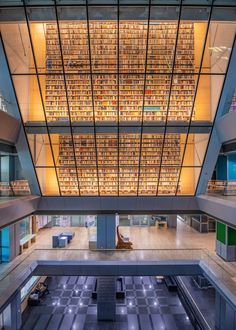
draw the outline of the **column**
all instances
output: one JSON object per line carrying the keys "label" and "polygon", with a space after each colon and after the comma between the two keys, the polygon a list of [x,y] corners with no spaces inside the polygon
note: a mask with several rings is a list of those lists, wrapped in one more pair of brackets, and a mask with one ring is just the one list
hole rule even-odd
{"label": "column", "polygon": [[168,215],[167,218],[167,224],[168,228],[176,228],[177,226],[177,215]]}
{"label": "column", "polygon": [[11,301],[11,330],[19,330],[21,327],[22,320],[21,317],[21,297],[20,292],[21,291],[17,292],[13,299]]}
{"label": "column", "polygon": [[216,224],[216,253],[225,260],[228,261],[236,261],[236,230],[233,228],[221,222],[217,221]]}
{"label": "column", "polygon": [[115,320],[116,310],[116,278],[111,276],[103,276],[97,278],[97,319],[100,321],[113,321]]}
{"label": "column", "polygon": [[235,329],[236,329],[236,312],[234,308],[230,305],[220,293],[216,291],[215,298],[215,326],[216,330]]}
{"label": "column", "polygon": [[115,249],[116,245],[116,218],[115,214],[103,214],[97,216],[97,249]]}

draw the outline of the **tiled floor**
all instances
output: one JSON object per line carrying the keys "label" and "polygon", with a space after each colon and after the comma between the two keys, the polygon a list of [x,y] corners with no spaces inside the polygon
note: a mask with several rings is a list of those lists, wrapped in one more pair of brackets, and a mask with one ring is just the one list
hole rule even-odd
{"label": "tiled floor", "polygon": [[129,330],[189,330],[193,328],[183,307],[176,292],[169,292],[164,283],[157,283],[154,277],[124,277],[126,298],[122,300],[117,300],[116,318],[116,322],[97,322],[96,300],[91,299],[91,295],[95,282],[95,278],[82,276],[78,277],[73,276],[71,277],[57,277],[49,278],[48,282],[50,293],[44,300],[40,306],[32,307],[27,308],[23,314],[23,325],[22,330],[59,330],[93,330],[97,329],[106,330],[110,329]]}

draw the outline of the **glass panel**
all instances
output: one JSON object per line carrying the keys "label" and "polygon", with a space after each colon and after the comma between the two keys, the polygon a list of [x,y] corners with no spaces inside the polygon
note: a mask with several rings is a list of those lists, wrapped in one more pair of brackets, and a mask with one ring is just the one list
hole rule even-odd
{"label": "glass panel", "polygon": [[119,111],[120,121],[141,121],[143,102],[144,80],[144,75],[130,75],[120,74],[119,91]]}
{"label": "glass panel", "polygon": [[89,52],[88,34],[86,14],[86,7],[69,7],[70,17],[68,17],[68,9],[65,7],[59,7],[58,12],[59,23],[60,31],[60,35],[63,57],[64,64],[66,73],[88,72],[90,71]]}
{"label": "glass panel", "polygon": [[98,186],[97,173],[97,169],[96,167],[84,166],[85,167],[80,167],[77,169],[79,178],[80,186],[80,191],[81,195],[87,196],[92,195],[98,195]]}
{"label": "glass panel", "polygon": [[181,14],[181,20],[179,28],[178,41],[177,43],[176,54],[174,72],[185,73],[198,73],[200,69],[200,65],[206,36],[210,8],[204,7],[183,7]]}
{"label": "glass panel", "polygon": [[164,17],[168,11],[169,13],[170,8],[156,7],[151,7],[149,34],[148,52],[147,69],[147,73],[160,72],[164,72],[171,73],[172,71],[176,39],[177,29],[178,12],[176,10],[173,15],[172,10],[170,16],[163,21]]}
{"label": "glass panel", "polygon": [[20,228],[20,234],[19,232],[20,239],[24,239],[23,238],[31,233],[30,222],[30,218],[28,217],[24,219],[19,222]]}
{"label": "glass panel", "polygon": [[138,166],[139,162],[140,139],[140,134],[120,134],[119,137],[119,166]]}
{"label": "glass panel", "polygon": [[162,146],[163,135],[151,134],[143,134],[142,139],[142,144],[140,161],[140,165],[143,166],[155,166],[160,165],[161,154]]}
{"label": "glass panel", "polygon": [[100,195],[118,195],[118,167],[114,167],[106,166],[108,167],[99,166],[98,172],[99,174],[99,185]]}
{"label": "glass panel", "polygon": [[137,195],[138,183],[138,168],[137,166],[127,167],[123,167],[123,166],[119,168],[119,195]]}
{"label": "glass panel", "polygon": [[69,125],[69,119],[68,106],[66,96],[65,83],[63,75],[50,75],[52,74],[44,76],[40,76],[40,83],[45,104],[45,108],[46,112],[47,120],[49,124],[55,123],[63,125]]}
{"label": "glass panel", "polygon": [[44,121],[45,119],[43,107],[37,77],[33,75],[19,75],[13,76],[13,80],[16,93],[22,116],[25,123],[29,122],[40,121]]}
{"label": "glass panel", "polygon": [[141,166],[140,170],[139,181],[139,190],[138,195],[151,195],[156,196],[157,189],[157,185],[159,173],[159,167],[149,166]]}
{"label": "glass panel", "polygon": [[75,167],[75,158],[73,144],[71,134],[50,134],[51,138],[54,156],[57,166],[64,167]]}
{"label": "glass panel", "polygon": [[[144,73],[145,69],[146,52],[147,40],[147,30],[148,24],[147,20],[148,16],[148,8],[144,7],[138,7],[134,10],[129,7],[121,7],[120,10],[119,37],[119,69],[121,73]],[[140,21],[136,15],[134,19],[131,18],[136,11],[139,11]],[[128,17],[131,17],[130,21]]]}
{"label": "glass panel", "polygon": [[63,167],[61,167],[57,168],[57,173],[60,187],[62,196],[73,195],[79,195],[79,187],[77,177],[76,168],[74,167],[66,167],[66,165]]}
{"label": "glass panel", "polygon": [[158,195],[175,195],[176,192],[179,175],[180,169],[176,167],[162,167],[161,169],[158,187]]}
{"label": "glass panel", "polygon": [[70,112],[72,122],[87,121],[93,121],[92,95],[91,88],[91,83],[89,75],[80,75],[66,74],[66,81],[68,97]]}
{"label": "glass panel", "polygon": [[[23,73],[21,74],[35,73],[35,70],[30,41],[27,25],[24,16],[24,12],[23,8],[17,8],[17,15],[21,15],[24,21],[15,22],[9,21],[0,24],[0,28],[6,52],[10,68],[11,73]],[[8,16],[8,9],[1,8],[2,17],[7,18]],[[16,20],[15,15],[13,15],[12,20]]]}
{"label": "glass panel", "polygon": [[199,176],[201,169],[200,167],[183,167],[181,171],[179,185],[179,189],[177,193],[179,195],[191,195],[195,194],[195,192],[198,181]]}
{"label": "glass panel", "polygon": [[35,165],[36,166],[44,166],[42,167],[49,166],[54,166],[51,150],[49,138],[47,134],[27,134],[28,139],[30,147],[32,158]]}
{"label": "glass panel", "polygon": [[172,84],[170,101],[169,108],[168,117],[168,121],[181,121],[188,122],[190,119],[194,99],[196,83],[197,76],[191,75],[174,75]]}
{"label": "glass panel", "polygon": [[90,16],[90,7],[89,10],[89,29],[91,49],[92,69],[93,72],[116,73],[117,71],[118,42],[117,11],[116,7],[110,8],[109,6],[110,12],[106,11],[106,20],[98,20],[98,18],[95,18],[92,11]]}
{"label": "glass panel", "polygon": [[93,90],[94,102],[96,121],[117,121],[118,92],[117,77],[118,76],[110,74],[108,75],[99,75],[95,74],[97,75],[93,75]]}
{"label": "glass panel", "polygon": [[[53,7],[43,8],[32,7],[27,9],[27,14],[29,19],[31,36],[32,36],[33,47],[35,55],[38,72],[45,73],[63,72],[60,45],[59,41],[58,28],[56,21],[56,15],[55,11]],[[45,20],[42,22],[42,18]]]}
{"label": "glass panel", "polygon": [[202,165],[206,150],[208,142],[209,136],[209,134],[189,134],[188,137],[184,159],[183,166],[200,166]]}
{"label": "glass panel", "polygon": [[165,136],[165,140],[162,152],[162,165],[165,166],[181,166],[184,148],[186,141],[186,134],[166,134]]}
{"label": "glass panel", "polygon": [[36,168],[36,170],[38,178],[42,192],[43,195],[60,195],[59,191],[57,178],[55,170],[55,168],[45,167],[43,168]]}
{"label": "glass panel", "polygon": [[170,89],[170,85],[171,77],[168,75],[147,75],[146,78],[145,99],[144,112],[144,121],[161,121],[165,122],[169,95]]}
{"label": "glass panel", "polygon": [[[235,24],[236,17],[235,10],[223,8],[213,8],[212,16],[208,34],[207,42],[205,51],[203,64],[202,68],[202,72],[209,73],[225,73],[227,68],[234,39],[236,30],[236,22]],[[229,21],[227,19],[231,19],[235,22]],[[233,13],[234,17],[231,17]]]}
{"label": "glass panel", "polygon": [[221,92],[224,79],[224,75],[201,75],[200,78],[197,91],[196,96],[194,107],[194,114],[193,118],[197,121],[205,120],[213,121],[218,104],[219,99]]}

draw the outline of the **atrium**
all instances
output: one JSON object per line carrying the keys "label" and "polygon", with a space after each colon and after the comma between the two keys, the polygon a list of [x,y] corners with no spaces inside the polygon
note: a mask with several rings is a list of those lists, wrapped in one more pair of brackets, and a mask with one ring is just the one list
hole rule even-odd
{"label": "atrium", "polygon": [[236,118],[236,0],[0,0],[0,329],[24,330],[103,329],[141,330],[236,329]]}

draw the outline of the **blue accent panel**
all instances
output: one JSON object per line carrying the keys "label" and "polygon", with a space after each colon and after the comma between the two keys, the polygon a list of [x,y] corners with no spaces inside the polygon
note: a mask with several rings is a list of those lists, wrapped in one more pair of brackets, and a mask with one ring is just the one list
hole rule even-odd
{"label": "blue accent panel", "polygon": [[221,154],[218,158],[216,168],[216,179],[219,180],[227,180],[227,157],[222,155]]}
{"label": "blue accent panel", "polygon": [[160,111],[161,109],[161,107],[159,106],[144,106],[144,110],[149,111]]}
{"label": "blue accent panel", "polygon": [[236,155],[228,155],[228,180],[236,180]]}
{"label": "blue accent panel", "polygon": [[6,227],[1,230],[1,256],[2,262],[8,262],[10,257],[10,228],[8,227]]}

